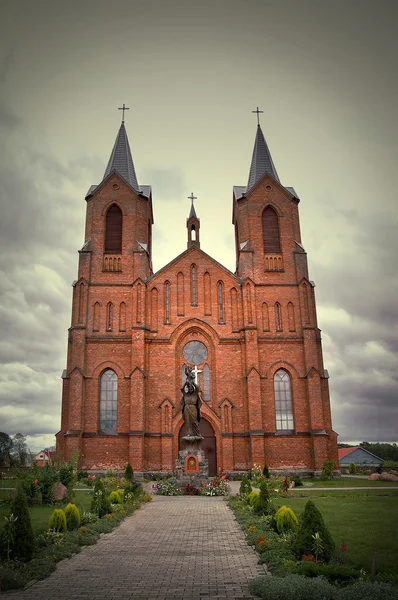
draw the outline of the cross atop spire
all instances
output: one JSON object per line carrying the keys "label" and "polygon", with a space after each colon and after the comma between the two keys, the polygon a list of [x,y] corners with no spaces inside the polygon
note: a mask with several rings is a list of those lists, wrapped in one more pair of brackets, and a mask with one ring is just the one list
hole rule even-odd
{"label": "cross atop spire", "polygon": [[122,123],[124,123],[124,114],[126,110],[129,110],[129,108],[124,106],[126,105],[123,103],[123,107],[119,107],[118,110],[122,110],[123,111],[122,116]]}
{"label": "cross atop spire", "polygon": [[[275,181],[280,182],[278,175],[265,139],[261,127],[258,122],[255,140],[247,187],[245,191],[249,192],[253,187],[266,173],[272,176]],[[258,113],[263,111],[251,111],[257,113],[257,119],[258,117]]]}
{"label": "cross atop spire", "polygon": [[257,125],[260,126],[259,118],[259,114],[265,112],[258,109],[260,108],[256,107],[258,108],[254,111],[251,112],[253,113],[257,113]]}
{"label": "cross atop spire", "polygon": [[193,192],[191,192],[191,196],[188,196],[188,197],[191,201],[191,210],[189,216],[189,218],[193,217],[197,218],[194,206],[194,200],[198,198],[193,195]]}
{"label": "cross atop spire", "polygon": [[[104,175],[104,179],[114,170],[118,172],[134,190],[139,191],[139,188],[136,175],[124,122],[124,120],[120,126],[112,152]],[[127,110],[125,106],[124,105],[124,110]],[[122,108],[118,110],[123,110]]]}

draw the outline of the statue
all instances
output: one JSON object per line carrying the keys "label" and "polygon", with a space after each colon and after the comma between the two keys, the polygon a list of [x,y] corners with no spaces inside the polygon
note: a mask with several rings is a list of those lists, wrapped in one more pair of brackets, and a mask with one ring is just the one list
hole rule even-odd
{"label": "statue", "polygon": [[184,385],[181,389],[182,393],[181,408],[186,429],[186,433],[183,439],[189,441],[199,441],[203,438],[199,430],[200,414],[200,407],[202,403],[199,393],[200,392],[199,387],[195,382],[195,375],[191,367],[185,366],[186,381]]}

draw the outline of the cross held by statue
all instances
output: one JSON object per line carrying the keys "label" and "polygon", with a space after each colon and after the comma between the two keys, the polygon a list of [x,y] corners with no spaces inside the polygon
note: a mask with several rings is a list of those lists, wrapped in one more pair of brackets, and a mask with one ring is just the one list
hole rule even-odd
{"label": "cross held by statue", "polygon": [[203,372],[201,371],[203,370],[198,369],[198,367],[196,364],[192,370],[192,371],[195,375],[195,382],[199,387],[199,381],[198,374]]}

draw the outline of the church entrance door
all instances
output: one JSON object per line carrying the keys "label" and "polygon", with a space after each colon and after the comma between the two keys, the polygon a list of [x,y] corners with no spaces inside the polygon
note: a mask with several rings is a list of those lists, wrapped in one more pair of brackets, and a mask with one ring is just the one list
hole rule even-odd
{"label": "church entrance door", "polygon": [[[202,441],[201,446],[204,452],[206,460],[208,460],[209,476],[215,476],[217,472],[216,439],[214,431],[209,422],[202,416],[199,427],[200,432],[204,439]],[[184,442],[181,438],[185,435],[185,426],[183,425],[180,430],[179,435],[179,450],[184,449]]]}

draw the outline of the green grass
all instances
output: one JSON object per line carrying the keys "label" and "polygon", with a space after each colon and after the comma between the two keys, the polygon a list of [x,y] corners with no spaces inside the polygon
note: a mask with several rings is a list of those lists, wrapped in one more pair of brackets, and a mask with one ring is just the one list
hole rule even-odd
{"label": "green grass", "polygon": [[[42,533],[47,529],[49,519],[55,508],[59,506],[51,505],[49,506],[34,506],[29,508],[31,516],[33,530],[35,535]],[[91,496],[86,492],[76,492],[72,502],[75,503],[81,512],[89,510],[91,500]],[[10,508],[6,506],[0,506],[0,531],[2,531],[5,522],[4,517],[8,515],[10,511]],[[66,506],[66,503],[60,506],[62,508]]]}
{"label": "green grass", "polygon": [[352,561],[370,571],[373,553],[377,551],[377,571],[398,574],[398,533],[397,529],[398,517],[398,492],[385,490],[359,491],[353,491],[317,492],[313,494],[299,495],[295,493],[295,497],[278,499],[274,501],[276,506],[285,505],[293,509],[297,515],[301,513],[309,496],[322,513],[324,520],[332,535],[338,549],[343,541],[348,547],[346,554]]}
{"label": "green grass", "polygon": [[342,487],[342,488],[351,487],[370,487],[374,488],[383,487],[393,487],[398,488],[398,482],[381,481],[379,480],[372,481],[367,479],[357,478],[340,478],[342,479],[324,480],[304,480],[304,483],[312,483],[313,485],[308,487],[304,486],[306,485],[295,488],[299,490],[323,487],[337,488]]}

